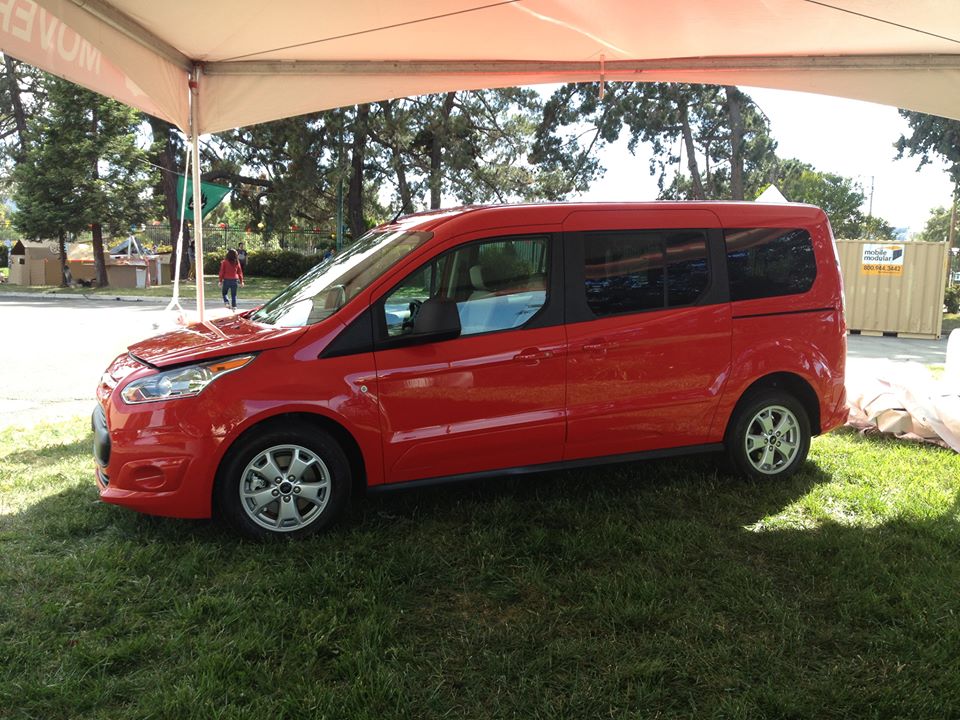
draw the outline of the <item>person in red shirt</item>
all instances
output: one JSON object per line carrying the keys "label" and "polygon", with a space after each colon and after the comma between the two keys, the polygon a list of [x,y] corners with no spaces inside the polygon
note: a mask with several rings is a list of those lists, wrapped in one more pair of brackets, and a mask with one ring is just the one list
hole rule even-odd
{"label": "person in red shirt", "polygon": [[[244,283],[243,270],[235,250],[231,249],[227,253],[226,257],[221,263],[219,274],[219,282],[225,307],[236,310],[236,304],[238,284],[242,287]],[[229,291],[231,298],[229,303],[226,297]]]}

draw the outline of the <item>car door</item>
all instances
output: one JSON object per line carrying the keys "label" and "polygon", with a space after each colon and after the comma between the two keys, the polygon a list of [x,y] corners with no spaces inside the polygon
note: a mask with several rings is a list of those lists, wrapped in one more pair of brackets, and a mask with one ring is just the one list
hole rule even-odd
{"label": "car door", "polygon": [[[388,482],[444,477],[560,461],[564,441],[565,335],[562,320],[561,258],[558,253],[559,236],[539,234],[484,238],[459,245],[415,270],[381,297],[373,309],[377,347],[375,353],[386,478]],[[455,303],[460,326],[457,338],[417,338],[416,319],[427,302]]]}
{"label": "car door", "polygon": [[567,231],[568,433],[565,459],[623,454],[719,441],[711,435],[712,418],[729,371],[731,351],[731,322],[719,221],[711,212],[684,210],[640,210],[580,213],[571,216],[565,226]]}

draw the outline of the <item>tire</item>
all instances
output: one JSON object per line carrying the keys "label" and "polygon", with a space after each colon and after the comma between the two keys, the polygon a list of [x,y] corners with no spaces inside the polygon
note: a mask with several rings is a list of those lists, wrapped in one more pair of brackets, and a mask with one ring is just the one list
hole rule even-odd
{"label": "tire", "polygon": [[221,517],[243,535],[256,540],[284,537],[293,539],[308,536],[329,527],[341,517],[348,501],[351,484],[350,466],[341,447],[329,434],[310,425],[286,424],[255,430],[242,437],[230,451],[221,466],[214,491],[214,501]]}
{"label": "tire", "polygon": [[769,389],[757,391],[745,397],[738,406],[730,423],[725,441],[728,457],[735,471],[746,476],[757,479],[784,479],[795,473],[803,464],[808,454],[811,438],[809,418],[802,404],[793,396],[780,390]]}

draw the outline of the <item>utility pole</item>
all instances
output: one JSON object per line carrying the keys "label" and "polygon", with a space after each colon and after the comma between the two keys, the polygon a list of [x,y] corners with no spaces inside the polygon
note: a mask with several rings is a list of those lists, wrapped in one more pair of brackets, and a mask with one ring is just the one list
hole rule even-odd
{"label": "utility pole", "polygon": [[947,251],[948,255],[947,264],[947,286],[953,285],[953,263],[956,234],[957,204],[957,193],[960,186],[955,186],[947,239]]}

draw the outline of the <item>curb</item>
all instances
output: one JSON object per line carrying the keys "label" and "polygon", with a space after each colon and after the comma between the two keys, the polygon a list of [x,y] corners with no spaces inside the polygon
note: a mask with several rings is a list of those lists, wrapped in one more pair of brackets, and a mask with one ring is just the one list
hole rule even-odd
{"label": "curb", "polygon": [[[76,293],[59,293],[55,291],[33,292],[12,292],[0,291],[0,299],[7,297],[29,299],[35,299],[39,298],[76,301],[85,300],[90,301],[140,303],[159,304],[164,305],[170,302],[172,297],[96,294]],[[238,305],[243,304],[252,308],[267,302],[268,298],[245,298],[238,300]],[[181,303],[196,304],[194,298],[180,298]],[[214,305],[223,304],[218,301]]]}

